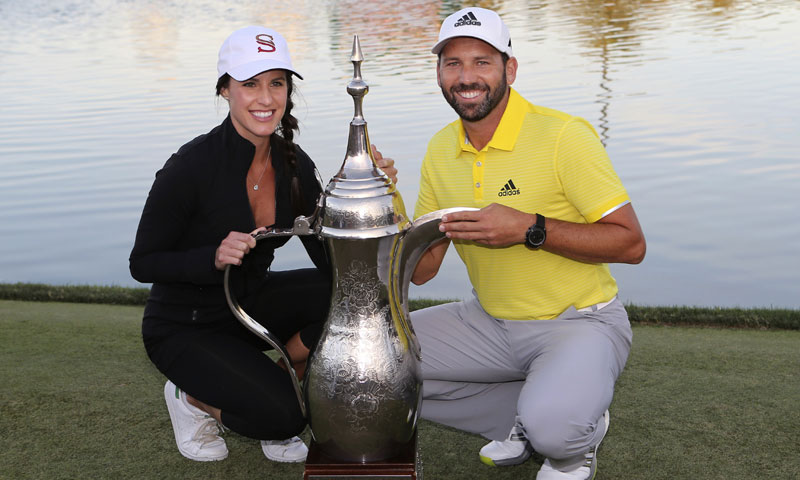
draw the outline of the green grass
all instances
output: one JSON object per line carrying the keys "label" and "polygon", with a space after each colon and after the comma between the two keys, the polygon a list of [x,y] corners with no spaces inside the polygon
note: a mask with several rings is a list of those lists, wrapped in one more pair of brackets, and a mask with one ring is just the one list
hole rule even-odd
{"label": "green grass", "polygon": [[[302,465],[276,464],[265,459],[257,442],[231,433],[225,434],[231,455],[223,462],[199,463],[184,459],[177,452],[162,395],[164,378],[148,361],[140,337],[141,307],[50,302],[0,301],[0,479],[151,478],[302,479]],[[639,325],[634,327],[634,344],[627,368],[619,380],[613,406],[611,428],[601,448],[599,479],[795,479],[800,468],[800,415],[796,414],[800,391],[800,331],[776,330],[697,328]],[[533,479],[542,459],[537,457],[521,466],[495,469],[480,464],[476,453],[486,440],[428,422],[420,423],[420,443],[425,479]]]}

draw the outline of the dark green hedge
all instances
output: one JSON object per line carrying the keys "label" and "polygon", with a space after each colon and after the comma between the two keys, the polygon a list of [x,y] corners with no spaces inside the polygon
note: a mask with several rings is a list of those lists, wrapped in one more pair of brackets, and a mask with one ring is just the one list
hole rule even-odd
{"label": "dark green hedge", "polygon": [[113,286],[65,285],[60,286],[43,284],[25,283],[6,284],[0,283],[0,299],[5,300],[38,301],[50,301],[76,303],[89,303],[127,305],[145,305],[149,292],[149,288],[133,288]]}
{"label": "dark green hedge", "polygon": [[[800,330],[800,310],[786,309],[756,308],[749,309],[737,308],[714,308],[671,306],[642,306],[626,304],[631,323],[670,325],[684,325],[768,329]],[[91,303],[125,305],[144,305],[149,292],[148,288],[138,288],[111,286],[67,285],[62,286],[28,283],[0,284],[0,300],[43,301],[52,301],[76,303]],[[450,300],[422,299],[412,299],[409,303],[410,311],[446,302]]]}

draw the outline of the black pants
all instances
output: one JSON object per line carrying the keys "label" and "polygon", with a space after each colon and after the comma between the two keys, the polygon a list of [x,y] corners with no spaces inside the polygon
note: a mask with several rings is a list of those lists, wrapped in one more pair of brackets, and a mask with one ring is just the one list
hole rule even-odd
{"label": "black pants", "polygon": [[[151,360],[162,373],[186,393],[207,404],[222,409],[222,424],[239,434],[261,440],[285,439],[301,433],[306,425],[289,374],[262,352],[272,347],[241,325],[231,314],[231,321],[206,325],[172,324],[167,328],[158,328],[158,335],[144,336],[145,346]],[[313,268],[282,272],[271,272],[267,286],[255,301],[248,302],[245,311],[284,342],[299,331],[304,345],[311,349],[315,346],[328,310],[330,295],[330,279]]]}

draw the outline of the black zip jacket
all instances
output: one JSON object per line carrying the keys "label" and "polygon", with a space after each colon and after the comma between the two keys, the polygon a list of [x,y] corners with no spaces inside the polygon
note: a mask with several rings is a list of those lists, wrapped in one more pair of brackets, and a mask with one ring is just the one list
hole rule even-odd
{"label": "black zip jacket", "polygon": [[[225,299],[223,285],[224,273],[214,267],[215,251],[230,231],[252,232],[256,227],[247,195],[246,176],[255,152],[255,146],[237,134],[229,115],[220,126],[182,146],[157,173],[143,210],[129,262],[131,274],[138,282],[153,283],[145,310],[145,317],[156,317],[179,322],[212,322],[232,318]],[[274,250],[287,242],[290,236],[260,241],[245,258],[245,266],[235,270],[244,280],[236,282],[235,295],[245,299],[259,289],[274,258]],[[291,177],[287,169],[282,148],[276,148],[282,139],[273,134],[272,164],[275,170],[276,194],[276,228],[292,228],[294,216],[290,195]],[[314,211],[321,189],[316,177],[314,164],[305,152],[296,146],[297,167],[303,193],[302,210],[304,215],[309,215]],[[301,240],[311,259],[318,269],[328,273],[330,269],[323,243],[314,236],[302,236]],[[240,300],[244,307],[247,300]]]}

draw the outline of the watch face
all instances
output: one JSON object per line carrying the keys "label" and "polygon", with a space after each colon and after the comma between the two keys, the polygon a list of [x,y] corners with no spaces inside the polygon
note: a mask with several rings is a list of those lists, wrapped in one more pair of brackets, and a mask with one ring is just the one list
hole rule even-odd
{"label": "watch face", "polygon": [[545,239],[545,233],[542,229],[533,227],[528,231],[527,240],[528,245],[534,248],[537,248],[542,245]]}

